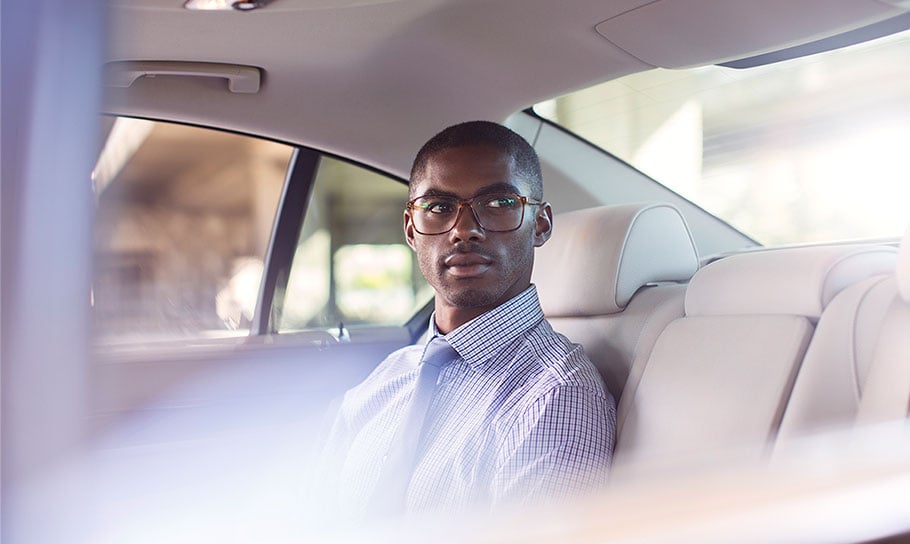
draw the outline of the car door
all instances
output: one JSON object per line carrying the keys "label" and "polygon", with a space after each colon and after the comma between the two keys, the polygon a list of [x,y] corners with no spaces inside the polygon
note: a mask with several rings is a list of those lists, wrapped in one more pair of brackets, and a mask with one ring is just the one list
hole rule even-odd
{"label": "car door", "polygon": [[[329,403],[365,377],[387,354],[413,341],[426,327],[431,294],[404,239],[401,224],[408,188],[402,181],[342,159],[297,146],[202,127],[119,117],[102,118],[104,138],[91,180],[94,191],[94,269],[91,294],[93,338],[88,401],[90,448],[100,487],[96,499],[116,514],[111,519],[136,518],[136,502],[155,515],[194,504],[221,501],[222,507],[210,520],[212,527],[222,527],[225,519],[253,507],[257,496],[296,504],[287,494],[305,489],[306,470],[319,446]],[[222,481],[247,491],[225,499]]]}
{"label": "car door", "polygon": [[[92,297],[95,334],[93,428],[100,434],[139,413],[188,414],[234,399],[259,399],[264,406],[286,398],[301,417],[315,416],[328,400],[357,382],[391,351],[413,341],[426,322],[425,306],[431,294],[402,235],[401,217],[407,193],[406,184],[372,170],[310,150],[253,137],[197,127],[127,118],[105,118],[107,136],[92,176],[96,199],[94,279]],[[207,432],[205,428],[187,427],[188,437]]]}

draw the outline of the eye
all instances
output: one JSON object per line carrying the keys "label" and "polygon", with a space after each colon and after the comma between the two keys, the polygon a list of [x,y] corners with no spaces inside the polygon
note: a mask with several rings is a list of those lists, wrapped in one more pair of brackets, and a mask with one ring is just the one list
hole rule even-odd
{"label": "eye", "polygon": [[456,205],[451,199],[440,198],[428,198],[417,201],[417,207],[426,213],[439,215],[455,213]]}

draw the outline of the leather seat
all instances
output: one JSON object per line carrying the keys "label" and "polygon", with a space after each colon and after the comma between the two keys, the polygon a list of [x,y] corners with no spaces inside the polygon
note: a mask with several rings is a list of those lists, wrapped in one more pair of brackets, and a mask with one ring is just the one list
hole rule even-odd
{"label": "leather seat", "polygon": [[898,263],[895,272],[896,294],[889,305],[884,316],[874,356],[873,364],[866,381],[857,419],[858,423],[871,423],[896,419],[906,419],[910,413],[910,227],[902,240]]}
{"label": "leather seat", "polygon": [[783,447],[793,438],[825,429],[906,417],[910,400],[910,229],[904,237],[896,267],[884,274],[869,278],[846,289],[834,299],[822,317],[798,378],[780,430],[778,446]]}
{"label": "leather seat", "polygon": [[618,439],[614,460],[614,474],[634,474],[661,466],[710,462],[712,456],[736,449],[736,456],[762,457],[776,434],[798,372],[820,316],[835,296],[847,287],[869,277],[893,269],[896,256],[892,247],[861,245],[794,248],[740,253],[717,261],[699,270],[690,281],[685,298],[685,316],[671,322],[658,338],[636,388],[627,387],[618,412]]}
{"label": "leather seat", "polygon": [[537,250],[532,280],[537,286],[544,313],[554,328],[575,342],[581,344],[602,375],[611,394],[618,400],[636,361],[646,360],[657,337],[667,323],[683,314],[684,283],[694,274],[698,266],[698,258],[693,239],[684,219],[676,208],[667,204],[645,203],[599,207],[561,214],[555,217],[552,239]]}

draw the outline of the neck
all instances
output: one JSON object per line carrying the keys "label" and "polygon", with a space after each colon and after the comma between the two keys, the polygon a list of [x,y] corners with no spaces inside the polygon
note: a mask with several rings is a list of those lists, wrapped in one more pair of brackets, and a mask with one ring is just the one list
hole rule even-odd
{"label": "neck", "polygon": [[530,286],[530,282],[515,284],[521,287],[516,287],[492,303],[478,306],[458,306],[447,301],[437,292],[434,305],[435,311],[435,324],[438,332],[444,335],[449,333],[459,327],[481,315],[496,308],[517,296]]}
{"label": "neck", "polygon": [[487,307],[473,307],[465,308],[453,307],[443,304],[437,299],[435,306],[435,322],[437,330],[444,335],[454,330],[464,324],[488,311],[493,308]]}

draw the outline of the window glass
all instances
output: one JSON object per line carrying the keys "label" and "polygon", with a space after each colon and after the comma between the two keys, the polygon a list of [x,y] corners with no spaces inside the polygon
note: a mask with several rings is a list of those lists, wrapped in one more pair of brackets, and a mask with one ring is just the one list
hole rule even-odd
{"label": "window glass", "polygon": [[95,269],[92,296],[96,335],[101,343],[142,342],[248,334],[256,302],[268,243],[292,147],[245,136],[192,127],[126,118],[105,118],[108,134],[92,176],[97,205],[94,233]]}
{"label": "window glass", "polygon": [[772,244],[900,236],[907,222],[910,185],[905,179],[904,149],[910,138],[910,31],[850,47],[743,71],[714,66],[685,70],[658,69],[622,78],[534,106],[535,111],[609,151],[763,243]]}
{"label": "window glass", "polygon": [[412,251],[405,243],[403,231],[403,215],[407,198],[407,186],[398,181],[357,166],[324,156],[321,161],[290,271],[283,306],[278,314],[278,332],[317,328],[364,325],[401,325],[432,297],[432,291],[423,279]]}

